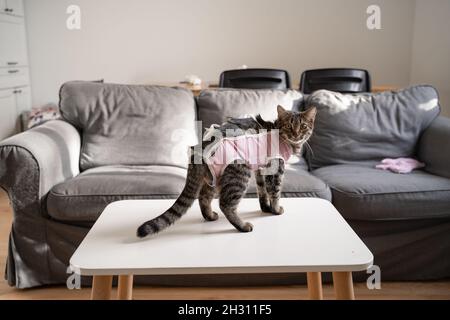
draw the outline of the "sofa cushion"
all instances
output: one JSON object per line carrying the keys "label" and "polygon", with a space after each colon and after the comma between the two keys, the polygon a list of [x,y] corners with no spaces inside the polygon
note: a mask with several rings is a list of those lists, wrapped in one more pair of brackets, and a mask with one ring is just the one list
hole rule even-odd
{"label": "sofa cushion", "polygon": [[191,92],[187,89],[149,86],[106,84],[87,82],[70,82],[63,85],[60,92],[60,108],[63,118],[81,131],[83,137],[80,164],[82,170],[104,165],[167,165],[187,167],[188,158],[187,154],[188,146],[197,144],[195,127],[196,111],[195,101]]}
{"label": "sofa cushion", "polygon": [[58,220],[65,221],[94,222],[109,203],[127,199],[154,199],[177,198],[184,186],[187,169],[171,166],[106,166],[87,170],[78,176],[54,187],[49,193],[47,203],[47,210],[49,215]]}
{"label": "sofa cushion", "polygon": [[373,166],[343,165],[333,165],[314,170],[313,174],[329,185],[332,191],[333,203],[345,218],[351,220],[395,220],[445,218],[450,218],[450,179],[436,176],[420,170],[414,171],[409,174],[398,174],[373,168]]}
{"label": "sofa cushion", "polygon": [[310,158],[312,169],[328,165],[357,163],[361,161],[378,161],[384,158],[408,157],[414,155],[417,142],[422,131],[427,128],[438,115],[440,110],[437,91],[431,86],[415,86],[396,92],[386,92],[374,94],[344,94],[323,90],[318,91],[309,96],[304,105],[308,106],[315,105],[318,109],[315,124],[315,130],[309,142],[312,148],[312,154]]}
{"label": "sofa cushion", "polygon": [[197,99],[198,111],[198,117],[204,128],[208,128],[213,124],[222,124],[230,117],[238,117],[246,115],[253,115],[260,114],[266,120],[272,120],[277,118],[277,106],[281,105],[288,109],[299,109],[304,96],[299,92],[294,90],[280,91],[282,90],[251,90],[229,89],[220,89],[218,90],[206,90],[201,93]]}
{"label": "sofa cushion", "polygon": [[[47,201],[47,211],[50,216],[60,221],[75,222],[95,222],[105,207],[112,202],[127,199],[159,199],[163,198],[176,199],[184,187],[187,170],[182,168],[170,166],[107,166],[90,169],[78,176],[54,187],[49,194]],[[283,197],[319,197],[329,200],[331,199],[331,192],[324,183],[304,170],[303,165],[288,165],[283,190]],[[256,197],[255,183],[253,178],[247,194],[248,197]]]}

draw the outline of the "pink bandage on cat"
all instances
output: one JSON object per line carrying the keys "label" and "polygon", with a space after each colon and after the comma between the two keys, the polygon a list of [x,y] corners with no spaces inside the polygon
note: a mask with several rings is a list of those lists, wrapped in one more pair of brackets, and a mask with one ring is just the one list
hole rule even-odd
{"label": "pink bandage on cat", "polygon": [[286,163],[293,153],[292,147],[280,139],[277,130],[264,133],[223,138],[206,150],[205,151],[204,159],[209,168],[213,178],[213,186],[215,186],[217,181],[223,173],[227,166],[235,161],[242,163],[248,164],[252,170],[267,169],[266,174],[275,174],[279,168],[274,168],[268,167],[271,159],[283,159]]}
{"label": "pink bandage on cat", "polygon": [[415,169],[417,169],[425,167],[425,164],[415,159],[411,158],[404,158],[390,159],[388,158],[381,161],[381,164],[376,165],[377,170],[378,169],[389,170],[395,173],[401,173],[403,174],[412,172]]}

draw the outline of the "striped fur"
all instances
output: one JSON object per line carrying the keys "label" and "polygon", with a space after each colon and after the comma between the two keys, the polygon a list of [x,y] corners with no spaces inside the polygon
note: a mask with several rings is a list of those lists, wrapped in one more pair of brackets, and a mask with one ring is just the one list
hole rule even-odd
{"label": "striped fur", "polygon": [[249,166],[245,164],[234,163],[227,166],[220,178],[219,182],[220,192],[219,205],[221,210],[232,225],[238,230],[242,232],[251,232],[254,228],[250,223],[242,221],[240,217],[237,214],[237,208],[241,200],[245,195],[251,175],[251,170]]}
{"label": "striped fur", "polygon": [[[188,171],[185,186],[180,196],[168,210],[156,218],[146,222],[137,229],[137,236],[142,238],[151,234],[155,234],[167,228],[181,218],[198,198],[203,218],[208,221],[214,221],[218,219],[218,214],[211,209],[211,202],[218,192],[219,200],[220,209],[232,225],[241,232],[251,232],[254,228],[250,223],[242,221],[237,212],[238,205],[245,195],[251,176],[251,169],[247,164],[233,163],[228,165],[219,179],[217,189],[215,189],[209,185],[212,179],[210,172],[206,164],[194,164],[192,156]],[[302,113],[287,111],[279,105],[278,110],[278,119],[273,122],[264,121],[259,115],[254,119],[231,119],[218,129],[224,134],[230,129],[247,131],[251,129],[257,132],[262,129],[271,130],[277,128],[280,132],[280,137],[291,144],[295,152],[299,153],[302,146],[312,134],[316,112],[314,107]],[[278,171],[273,175],[263,175],[261,170],[255,171],[259,200],[262,211],[278,215],[283,213],[283,208],[279,205],[285,168],[284,160],[274,159],[268,165],[272,167],[277,165]],[[210,142],[204,142],[202,147],[205,148]]]}
{"label": "striped fur", "polygon": [[159,216],[151,220],[146,222],[137,229],[137,236],[141,238],[145,237],[151,234],[155,234],[167,228],[178,220],[186,213],[193,203],[198,197],[203,184],[204,178],[206,171],[206,165],[202,164],[190,164],[188,168],[188,172],[185,186],[181,194],[172,206],[165,212]]}

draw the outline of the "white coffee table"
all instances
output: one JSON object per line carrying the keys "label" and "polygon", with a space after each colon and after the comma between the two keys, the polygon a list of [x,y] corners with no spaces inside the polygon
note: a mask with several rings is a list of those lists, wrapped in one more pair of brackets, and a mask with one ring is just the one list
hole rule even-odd
{"label": "white coffee table", "polygon": [[213,201],[213,209],[219,213],[220,219],[214,222],[204,222],[197,202],[182,219],[173,226],[157,235],[142,239],[136,238],[136,228],[144,222],[159,215],[172,205],[173,200],[130,200],[109,204],[71,258],[70,264],[73,271],[84,276],[93,276],[92,299],[111,299],[112,276],[119,276],[118,291],[118,299],[132,299],[133,275],[214,274],[247,273],[278,273],[301,272],[307,273],[309,296],[313,299],[322,299],[321,272],[332,272],[336,296],[339,299],[354,299],[352,272],[365,270],[373,264],[373,255],[329,201],[313,198],[288,198],[280,200],[286,212],[280,216],[261,213],[257,199],[246,199],[241,202],[239,210],[244,220],[249,221],[255,226],[252,233],[239,233],[220,212],[217,201]]}

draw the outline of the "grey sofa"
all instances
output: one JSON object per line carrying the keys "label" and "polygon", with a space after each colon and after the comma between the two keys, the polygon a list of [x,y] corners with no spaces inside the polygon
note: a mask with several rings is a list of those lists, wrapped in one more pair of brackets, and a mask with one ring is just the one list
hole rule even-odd
{"label": "grey sofa", "polygon": [[[64,120],[50,122],[0,142],[0,185],[8,192],[14,212],[14,219],[10,236],[6,276],[10,285],[22,288],[65,283],[69,259],[107,204],[122,199],[176,198],[182,189],[186,172],[187,147],[196,143],[203,128],[215,123],[220,123],[230,116],[261,113],[265,119],[273,118],[277,103],[293,109],[301,109],[312,103],[319,108],[316,132],[310,142],[311,150],[302,158],[293,158],[288,165],[283,197],[319,197],[332,202],[373,252],[376,264],[381,267],[382,280],[423,280],[450,277],[450,119],[438,116],[439,110],[437,94],[431,87],[422,86],[409,88],[400,92],[346,96],[324,91],[306,97],[295,91],[255,90],[220,90],[204,91],[196,100],[189,91],[179,88],[116,85],[84,82],[69,82],[60,89],[60,109]],[[300,283],[305,279],[296,273],[275,275],[171,276],[138,278],[140,283],[186,285],[243,285]],[[427,164],[425,169],[401,175],[374,169],[374,164],[383,157],[416,156]],[[256,197],[254,182],[249,189],[247,196]],[[201,127],[196,126],[195,119],[203,121]],[[360,274],[357,279],[363,280],[366,275]]]}

